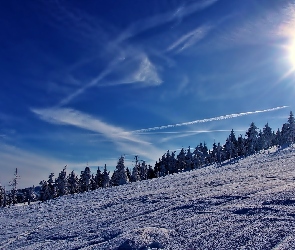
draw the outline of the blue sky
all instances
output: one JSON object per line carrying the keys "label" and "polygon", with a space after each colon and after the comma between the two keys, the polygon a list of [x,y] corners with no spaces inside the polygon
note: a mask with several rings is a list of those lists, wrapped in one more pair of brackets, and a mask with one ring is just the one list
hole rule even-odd
{"label": "blue sky", "polygon": [[[17,167],[21,176],[20,186],[36,185],[41,180],[46,179],[51,171],[57,175],[65,165],[79,173],[88,163],[93,169],[106,163],[110,170],[114,169],[119,156],[126,155],[126,166],[132,167],[134,154],[151,165],[168,150],[177,150],[183,147],[194,147],[205,140],[210,148],[214,141],[223,143],[231,130],[243,135],[252,121],[261,129],[267,121],[275,131],[286,121],[290,110],[294,111],[295,81],[295,2],[288,0],[264,0],[230,1],[220,0],[180,1],[156,0],[62,1],[23,1],[11,0],[2,3],[0,11],[1,18],[0,63],[1,87],[0,98],[0,182],[5,186],[13,175],[13,171]],[[227,119],[215,118],[227,115]],[[247,113],[236,117],[237,113]]]}

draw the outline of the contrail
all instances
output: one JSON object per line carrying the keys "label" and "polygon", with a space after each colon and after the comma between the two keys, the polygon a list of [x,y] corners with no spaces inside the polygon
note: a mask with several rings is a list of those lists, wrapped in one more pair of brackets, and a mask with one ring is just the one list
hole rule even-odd
{"label": "contrail", "polygon": [[242,113],[232,114],[221,116],[205,119],[182,123],[169,125],[162,126],[149,128],[131,131],[131,133],[137,133],[146,132],[171,128],[183,126],[191,125],[199,123],[203,123],[207,122],[216,121],[227,119],[235,118],[238,117],[243,116],[260,113],[267,112],[275,111],[281,109],[283,109],[288,107],[290,106],[280,106],[282,107],[278,107],[269,109],[254,111],[253,111]]}

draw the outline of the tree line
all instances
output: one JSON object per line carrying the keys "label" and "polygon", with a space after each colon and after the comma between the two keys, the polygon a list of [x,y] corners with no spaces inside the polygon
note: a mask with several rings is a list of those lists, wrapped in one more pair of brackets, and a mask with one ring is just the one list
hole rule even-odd
{"label": "tree line", "polygon": [[210,151],[205,142],[198,145],[193,149],[189,147],[186,149],[182,148],[176,156],[176,151],[168,151],[155,163],[154,167],[139,160],[138,156],[135,156],[135,162],[134,166],[131,170],[125,166],[123,155],[119,159],[115,170],[110,177],[110,172],[105,164],[103,171],[98,167],[96,173],[92,173],[88,165],[78,176],[73,170],[67,176],[66,165],[55,179],[54,173],[50,173],[48,180],[41,180],[40,186],[21,189],[17,189],[17,186],[19,177],[17,169],[15,170],[14,177],[10,184],[11,189],[7,191],[0,185],[0,207],[10,206],[19,203],[37,201],[37,200],[44,201],[65,195],[91,191],[100,188],[106,188],[149,179],[156,178],[172,174],[204,167],[211,164],[220,164],[225,161],[231,161],[254,154],[262,150],[266,150],[272,147],[290,146],[294,142],[295,136],[295,121],[293,113],[291,111],[287,122],[283,124],[282,128],[275,131],[267,124],[260,131],[252,121],[244,136],[240,134],[237,138],[233,129],[231,131],[224,144],[214,142]]}

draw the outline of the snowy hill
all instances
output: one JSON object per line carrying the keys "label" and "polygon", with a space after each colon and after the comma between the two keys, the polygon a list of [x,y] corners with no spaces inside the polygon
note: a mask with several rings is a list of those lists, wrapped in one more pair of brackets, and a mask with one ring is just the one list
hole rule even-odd
{"label": "snowy hill", "polygon": [[253,155],[232,164],[226,164],[220,167],[212,166],[197,170],[171,175],[164,177],[86,193],[64,196],[60,198],[46,202],[0,209],[0,249],[150,249],[155,248],[174,249],[295,249],[295,148],[287,148],[282,150]]}

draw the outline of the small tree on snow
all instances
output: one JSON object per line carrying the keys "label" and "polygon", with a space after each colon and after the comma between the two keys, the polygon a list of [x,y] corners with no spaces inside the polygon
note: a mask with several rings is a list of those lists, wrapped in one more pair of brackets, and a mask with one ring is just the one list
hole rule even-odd
{"label": "small tree on snow", "polygon": [[128,178],[127,176],[125,167],[124,162],[124,158],[125,157],[121,156],[118,161],[116,168],[116,169],[113,174],[111,180],[111,184],[114,186],[122,185],[128,183]]}
{"label": "small tree on snow", "polygon": [[12,188],[10,192],[10,196],[11,202],[13,205],[17,203],[17,190],[18,180],[20,176],[19,177],[17,169],[16,167],[13,180],[8,184],[12,187]]}
{"label": "small tree on snow", "polygon": [[2,186],[0,182],[0,207],[3,207],[4,206],[5,196],[6,195],[5,192],[5,188],[3,187]]}
{"label": "small tree on snow", "polygon": [[55,181],[57,188],[58,196],[66,195],[68,192],[68,186],[66,174],[66,170],[67,164],[59,174],[58,178]]}
{"label": "small tree on snow", "polygon": [[110,186],[110,180],[109,173],[111,172],[107,171],[107,169],[106,164],[105,164],[103,173],[102,174],[102,187],[105,188]]}
{"label": "small tree on snow", "polygon": [[254,123],[255,122],[252,122],[247,132],[246,131],[247,140],[246,138],[246,143],[247,153],[250,154],[251,154],[255,153],[257,145],[258,135],[257,129],[258,129]]}
{"label": "small tree on snow", "polygon": [[77,176],[73,170],[69,175],[67,180],[68,184],[68,192],[71,194],[78,193],[79,191],[79,180]]}
{"label": "small tree on snow", "polygon": [[131,182],[135,182],[140,181],[140,177],[139,166],[135,165],[133,168],[132,173],[130,179]]}
{"label": "small tree on snow", "polygon": [[91,174],[90,168],[87,166],[84,171],[81,171],[80,182],[81,193],[82,192],[89,191],[90,188]]}
{"label": "small tree on snow", "polygon": [[102,187],[102,178],[103,174],[101,172],[99,167],[98,166],[97,172],[95,176],[95,180],[96,188]]}
{"label": "small tree on snow", "polygon": [[295,121],[294,116],[291,110],[290,113],[288,120],[287,127],[287,134],[286,136],[287,142],[290,146],[294,141],[295,135]]}
{"label": "small tree on snow", "polygon": [[45,201],[53,198],[52,193],[52,191],[47,181],[44,180],[40,182],[41,187],[40,192],[40,199],[41,201]]}
{"label": "small tree on snow", "polygon": [[50,191],[50,195],[51,195],[50,199],[57,197],[58,194],[56,185],[54,179],[53,181],[54,173],[51,173],[48,178],[48,179],[47,183]]}

